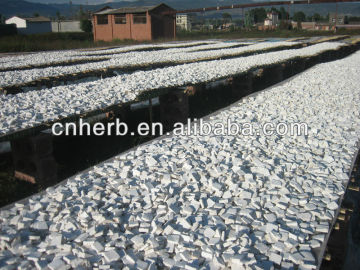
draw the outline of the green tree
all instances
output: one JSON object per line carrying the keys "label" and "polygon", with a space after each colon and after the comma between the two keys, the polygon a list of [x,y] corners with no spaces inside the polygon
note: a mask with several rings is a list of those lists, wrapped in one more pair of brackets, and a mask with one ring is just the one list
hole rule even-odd
{"label": "green tree", "polygon": [[80,22],[80,26],[81,30],[88,33],[92,32],[92,24],[90,20],[86,19],[82,19]]}
{"label": "green tree", "polygon": [[232,21],[232,17],[231,14],[227,13],[223,13],[222,15],[224,25],[225,24]]}
{"label": "green tree", "polygon": [[279,11],[279,19],[282,20],[286,20],[290,17],[287,15],[289,15],[287,11],[286,11],[284,7],[281,7]]}
{"label": "green tree", "polygon": [[289,21],[285,20],[281,20],[280,23],[279,28],[285,30],[292,30],[292,25]]}
{"label": "green tree", "polygon": [[287,20],[288,18],[288,13],[285,9],[284,7],[280,7],[280,9],[279,10],[274,7],[272,7],[269,11],[271,12],[272,11],[277,13],[278,15],[279,20]]}
{"label": "green tree", "polygon": [[88,18],[87,14],[84,10],[82,5],[80,5],[79,10],[77,14],[77,18],[81,20],[83,19],[87,19]]}
{"label": "green tree", "polygon": [[353,17],[349,17],[349,22],[360,22],[360,17],[352,16]]}
{"label": "green tree", "polygon": [[304,12],[300,11],[299,12],[295,12],[293,16],[293,20],[297,22],[304,22],[306,18],[306,16]]}
{"label": "green tree", "polygon": [[252,16],[254,21],[254,23],[259,23],[264,22],[264,21],[267,16],[266,10],[263,8],[257,8],[250,10],[250,16]]}
{"label": "green tree", "polygon": [[66,19],[65,18],[65,17],[61,15],[59,11],[57,11],[56,14],[56,18],[58,21]]}
{"label": "green tree", "polygon": [[40,16],[39,13],[35,12],[33,15],[33,17],[39,17]]}
{"label": "green tree", "polygon": [[250,13],[252,12],[247,11],[245,14],[244,24],[246,28],[251,28],[254,22],[254,16]]}
{"label": "green tree", "polygon": [[313,21],[318,22],[322,20],[322,18],[320,14],[318,13],[314,13],[313,17]]}
{"label": "green tree", "polygon": [[234,23],[238,26],[243,26],[244,24],[243,20],[241,19],[238,19],[234,20]]}

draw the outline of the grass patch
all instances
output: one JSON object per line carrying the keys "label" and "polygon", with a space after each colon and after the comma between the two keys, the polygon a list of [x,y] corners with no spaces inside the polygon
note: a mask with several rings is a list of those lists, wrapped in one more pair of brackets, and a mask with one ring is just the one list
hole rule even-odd
{"label": "grass patch", "polygon": [[72,33],[47,33],[43,34],[23,35],[15,35],[0,37],[0,52],[27,52],[36,51],[59,50],[69,49],[86,48],[109,46],[117,46],[121,45],[136,44],[140,42],[129,40],[115,40],[111,42],[103,42],[105,41],[94,42],[92,33]]}
{"label": "grass patch", "polygon": [[[142,44],[148,44],[172,41],[174,39],[160,39],[153,41],[145,41],[123,40],[116,39],[110,42],[100,41],[94,42],[92,33],[47,33],[43,34],[23,35],[15,35],[0,37],[0,52],[26,52],[39,51],[56,50],[103,47],[111,47],[127,45]],[[246,30],[224,31],[213,30],[211,31],[194,31],[190,32],[178,31],[176,40],[180,41],[193,40],[220,39],[258,38],[281,38],[304,37],[321,36],[344,35],[360,35],[360,30],[352,30],[340,29],[335,33],[331,31],[320,31],[294,30],[282,30],[279,29],[275,30],[262,31],[258,30]]]}

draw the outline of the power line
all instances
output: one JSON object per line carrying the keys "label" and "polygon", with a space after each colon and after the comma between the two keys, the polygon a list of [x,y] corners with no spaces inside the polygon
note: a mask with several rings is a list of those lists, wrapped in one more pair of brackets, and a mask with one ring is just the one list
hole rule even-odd
{"label": "power line", "polygon": [[208,7],[192,9],[182,10],[176,11],[178,10],[164,12],[164,14],[189,13],[198,12],[214,11],[218,10],[235,9],[242,8],[257,7],[268,6],[283,5],[304,4],[314,4],[331,3],[352,2],[360,2],[359,0],[300,0],[296,1],[292,0],[294,1],[283,1],[265,2],[261,2],[245,4],[240,4],[228,6],[224,6]]}

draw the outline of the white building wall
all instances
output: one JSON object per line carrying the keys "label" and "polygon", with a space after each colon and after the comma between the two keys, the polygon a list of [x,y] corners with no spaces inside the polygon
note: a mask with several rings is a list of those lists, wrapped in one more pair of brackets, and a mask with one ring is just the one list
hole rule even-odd
{"label": "white building wall", "polygon": [[191,19],[189,15],[185,14],[180,14],[176,15],[176,26],[184,30],[191,31]]}
{"label": "white building wall", "polygon": [[25,28],[27,27],[26,20],[23,19],[15,16],[10,18],[5,21],[5,24],[16,24],[16,27],[19,28]]}
{"label": "white building wall", "polygon": [[53,21],[52,23],[51,21],[52,32],[83,32],[80,27],[80,21]]}
{"label": "white building wall", "polygon": [[271,26],[272,25],[272,21],[271,20],[267,18],[267,19],[264,20],[264,25],[267,26]]}

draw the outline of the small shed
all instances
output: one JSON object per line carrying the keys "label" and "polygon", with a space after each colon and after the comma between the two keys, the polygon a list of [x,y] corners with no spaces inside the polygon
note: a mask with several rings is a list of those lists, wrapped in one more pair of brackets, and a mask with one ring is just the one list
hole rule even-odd
{"label": "small shed", "polygon": [[41,16],[35,17],[31,17],[27,18],[23,17],[13,16],[5,21],[6,24],[15,24],[17,29],[18,33],[23,34],[32,34],[43,33],[52,32],[51,22],[49,18]]}
{"label": "small shed", "polygon": [[[318,24],[315,22],[301,22],[301,29],[306,30],[317,30],[316,28]],[[299,26],[298,22],[292,21],[291,22],[293,28],[298,28]]]}
{"label": "small shed", "polygon": [[273,11],[267,13],[267,17],[264,22],[264,26],[277,26],[279,24],[278,13],[277,13]]}
{"label": "small shed", "polygon": [[168,13],[176,10],[163,3],[158,5],[149,7],[128,7],[116,9],[106,8],[93,14],[93,26],[94,40],[96,41],[100,40],[109,41],[116,39],[151,40],[162,38],[174,38],[176,35],[176,31],[175,14]]}

